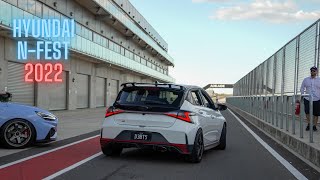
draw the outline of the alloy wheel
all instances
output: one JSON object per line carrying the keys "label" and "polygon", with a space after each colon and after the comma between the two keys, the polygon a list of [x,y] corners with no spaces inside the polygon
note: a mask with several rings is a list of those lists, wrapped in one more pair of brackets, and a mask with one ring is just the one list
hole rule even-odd
{"label": "alloy wheel", "polygon": [[17,147],[21,147],[27,144],[30,140],[32,136],[32,130],[29,124],[25,122],[21,121],[14,121],[8,125],[4,131],[4,136],[5,140],[10,146]]}

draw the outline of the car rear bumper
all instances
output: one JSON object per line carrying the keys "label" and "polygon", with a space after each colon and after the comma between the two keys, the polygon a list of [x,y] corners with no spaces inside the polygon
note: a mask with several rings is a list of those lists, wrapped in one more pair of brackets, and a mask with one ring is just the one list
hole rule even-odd
{"label": "car rear bumper", "polygon": [[120,125],[116,123],[112,120],[107,119],[103,123],[101,131],[101,138],[120,140],[135,140],[131,138],[131,133],[127,132],[145,132],[153,134],[150,142],[159,142],[173,144],[180,144],[193,145],[196,134],[199,128],[196,124],[189,123],[182,121],[176,121],[172,126],[167,128],[165,127],[156,127],[148,126],[144,127],[129,125]]}
{"label": "car rear bumper", "polygon": [[181,154],[190,154],[192,150],[193,146],[192,145],[182,144],[177,144],[165,142],[152,142],[133,140],[123,140],[115,139],[101,138],[100,141],[101,148],[106,148],[104,147],[115,145],[120,146],[124,148],[136,147],[137,148],[150,148],[161,151],[166,151],[177,152]]}

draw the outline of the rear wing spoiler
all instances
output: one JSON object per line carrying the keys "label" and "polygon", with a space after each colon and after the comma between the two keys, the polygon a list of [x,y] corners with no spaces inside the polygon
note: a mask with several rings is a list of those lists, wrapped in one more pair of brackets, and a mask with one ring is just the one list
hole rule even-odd
{"label": "rear wing spoiler", "polygon": [[166,86],[170,88],[176,88],[174,87],[178,88],[177,87],[181,89],[181,90],[185,90],[186,88],[184,86],[180,85],[173,84],[171,83],[157,83],[159,82],[153,83],[141,83],[131,82],[127,82],[129,83],[125,83],[121,84],[121,86],[126,87],[138,87],[149,86],[162,87]]}

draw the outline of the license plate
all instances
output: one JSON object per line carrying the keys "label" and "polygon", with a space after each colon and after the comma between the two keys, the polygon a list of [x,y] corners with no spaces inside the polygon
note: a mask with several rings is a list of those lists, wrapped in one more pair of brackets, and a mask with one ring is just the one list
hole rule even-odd
{"label": "license plate", "polygon": [[131,139],[134,140],[149,141],[151,140],[151,133],[141,132],[133,132],[131,135]]}

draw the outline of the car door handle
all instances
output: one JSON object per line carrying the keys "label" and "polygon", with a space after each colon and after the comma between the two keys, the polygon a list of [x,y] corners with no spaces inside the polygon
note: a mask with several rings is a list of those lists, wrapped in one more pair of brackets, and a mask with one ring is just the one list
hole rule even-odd
{"label": "car door handle", "polygon": [[202,115],[205,113],[203,111],[199,111],[199,114]]}
{"label": "car door handle", "polygon": [[212,120],[213,119],[217,117],[215,115],[211,115]]}

